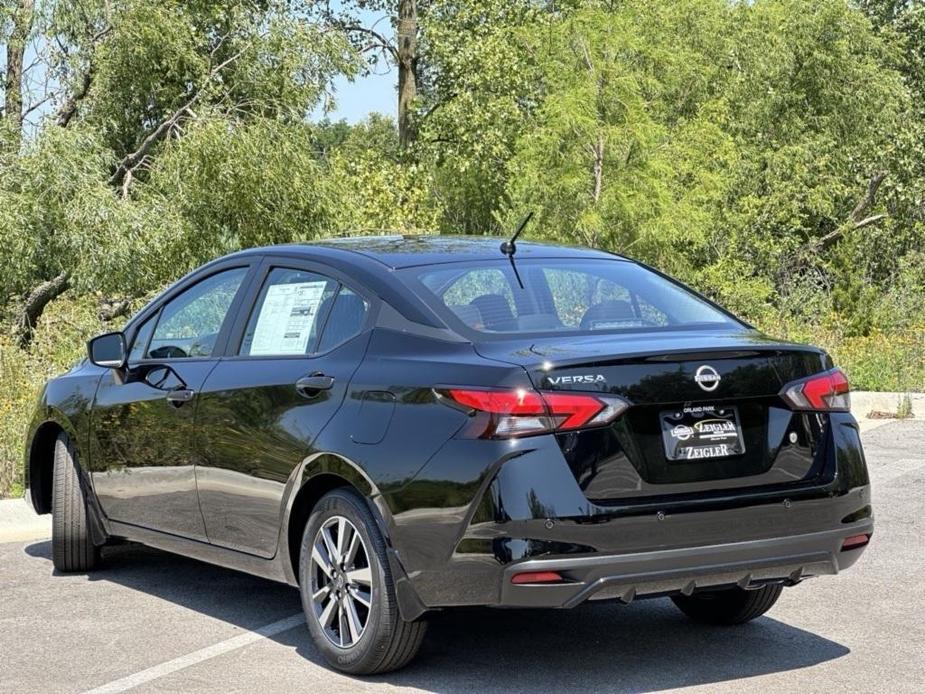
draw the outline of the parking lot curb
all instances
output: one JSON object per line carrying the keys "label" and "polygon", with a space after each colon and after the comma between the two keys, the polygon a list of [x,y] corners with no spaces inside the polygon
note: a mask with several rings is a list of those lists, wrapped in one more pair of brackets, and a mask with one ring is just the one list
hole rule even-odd
{"label": "parking lot curb", "polygon": [[0,543],[18,542],[51,538],[51,515],[37,515],[24,499],[0,500]]}
{"label": "parking lot curb", "polygon": [[[918,419],[925,419],[925,393],[883,392],[859,391],[851,391],[851,406],[852,414],[860,421],[868,418],[871,413],[877,413],[881,415],[895,415],[905,408],[906,415]],[[894,421],[887,417],[887,421]]]}

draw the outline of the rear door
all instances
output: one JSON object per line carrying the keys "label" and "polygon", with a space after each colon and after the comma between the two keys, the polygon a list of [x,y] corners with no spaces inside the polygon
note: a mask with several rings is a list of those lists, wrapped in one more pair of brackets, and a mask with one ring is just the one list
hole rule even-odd
{"label": "rear door", "polygon": [[112,520],[205,541],[205,529],[198,503],[195,474],[195,460],[192,450],[194,418],[199,391],[217,362],[216,352],[222,350],[236,302],[240,300],[250,267],[249,263],[220,268],[185,287],[156,308],[133,333],[128,366],[124,372],[112,370],[102,376],[92,411],[93,450],[92,455],[92,482],[104,512]]}
{"label": "rear door", "polygon": [[365,355],[374,300],[322,265],[285,259],[266,260],[248,310],[241,312],[225,355],[206,381],[197,412],[198,481],[200,501],[208,536],[211,543],[265,557],[273,556],[277,548],[285,486],[296,466],[315,452],[312,443],[343,402],[350,380]]}

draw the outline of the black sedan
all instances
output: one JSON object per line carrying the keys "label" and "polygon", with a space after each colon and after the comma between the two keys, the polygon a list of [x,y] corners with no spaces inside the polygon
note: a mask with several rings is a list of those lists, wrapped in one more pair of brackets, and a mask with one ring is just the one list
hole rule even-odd
{"label": "black sedan", "polygon": [[527,243],[504,244],[487,237],[374,237],[248,250],[214,261],[179,281],[130,320],[123,330],[92,339],[88,359],[46,384],[28,434],[25,461],[27,496],[38,513],[53,513],[53,562],[59,571],[90,571],[108,542],[131,540],[293,585],[301,590],[308,626],[318,647],[334,667],[355,674],[397,669],[412,660],[425,634],[428,612],[458,606],[569,608],[589,600],[667,597],[697,621],[737,625],[770,609],[784,587],[850,567],[861,554],[873,531],[869,481],[856,423],[849,412],[848,382],[823,350],[770,339],[690,289],[641,264],[604,252]]}

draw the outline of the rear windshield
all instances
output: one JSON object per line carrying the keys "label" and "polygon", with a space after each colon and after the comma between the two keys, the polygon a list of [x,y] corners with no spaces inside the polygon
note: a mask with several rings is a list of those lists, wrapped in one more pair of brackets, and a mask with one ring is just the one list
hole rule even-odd
{"label": "rear windshield", "polygon": [[668,329],[725,329],[746,327],[725,313],[680,285],[633,263],[619,260],[585,259],[575,260],[526,259],[516,261],[517,274],[509,261],[505,260],[409,268],[402,271],[405,281],[454,328],[460,327],[483,334],[527,334],[564,333],[585,334],[598,332],[663,330]]}

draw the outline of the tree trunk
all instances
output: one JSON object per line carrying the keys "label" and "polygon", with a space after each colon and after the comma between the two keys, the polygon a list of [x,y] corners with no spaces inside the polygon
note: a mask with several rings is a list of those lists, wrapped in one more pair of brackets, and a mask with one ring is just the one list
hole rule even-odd
{"label": "tree trunk", "polygon": [[416,138],[411,120],[413,103],[417,94],[417,39],[418,21],[416,0],[399,0],[398,5],[397,47],[398,77],[398,121],[400,145],[404,148],[408,147]]}
{"label": "tree trunk", "polygon": [[596,143],[591,147],[593,155],[593,188],[592,197],[594,205],[599,203],[603,186],[603,180],[605,147],[603,132],[599,132]]}
{"label": "tree trunk", "polygon": [[887,172],[877,171],[870,177],[865,192],[850,214],[848,220],[823,236],[813,240],[797,249],[796,253],[797,257],[815,253],[819,253],[837,241],[849,231],[856,231],[877,223],[888,217],[887,213],[880,213],[864,217],[875,204],[877,194],[881,185],[887,176]]}
{"label": "tree trunk", "polygon": [[123,316],[127,315],[131,306],[131,302],[127,299],[107,299],[101,301],[98,316],[102,322],[109,322]]}
{"label": "tree trunk", "polygon": [[11,15],[12,25],[6,48],[6,64],[4,117],[11,120],[17,133],[21,133],[23,118],[23,83],[24,59],[26,47],[31,32],[34,14],[34,0],[19,0],[15,9]]}
{"label": "tree trunk", "polygon": [[59,109],[56,118],[56,124],[60,127],[67,127],[71,120],[77,113],[80,101],[86,96],[89,91],[93,77],[93,65],[91,64],[85,73],[77,90],[69,96]]}
{"label": "tree trunk", "polygon": [[34,335],[34,328],[48,304],[67,290],[70,285],[70,274],[64,271],[56,277],[37,286],[27,297],[21,309],[18,318],[19,340],[21,348],[26,348],[31,342]]}
{"label": "tree trunk", "polygon": [[860,224],[869,210],[875,205],[877,192],[888,174],[884,171],[877,171],[870,177],[864,194],[853,210],[850,217],[851,221],[855,224]]}

